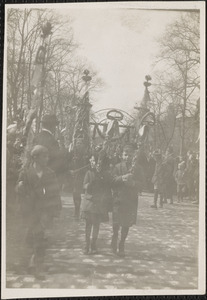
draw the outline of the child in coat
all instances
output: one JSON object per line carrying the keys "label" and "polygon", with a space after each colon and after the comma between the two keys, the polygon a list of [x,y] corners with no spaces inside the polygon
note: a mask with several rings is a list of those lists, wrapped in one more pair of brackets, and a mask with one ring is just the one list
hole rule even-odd
{"label": "child in coat", "polygon": [[110,174],[108,170],[97,164],[98,159],[93,155],[90,160],[91,168],[87,172],[84,179],[85,198],[83,204],[82,215],[85,220],[85,232],[86,244],[84,254],[97,254],[97,245],[96,245],[98,237],[99,232],[100,224],[104,220],[106,204],[110,193]]}

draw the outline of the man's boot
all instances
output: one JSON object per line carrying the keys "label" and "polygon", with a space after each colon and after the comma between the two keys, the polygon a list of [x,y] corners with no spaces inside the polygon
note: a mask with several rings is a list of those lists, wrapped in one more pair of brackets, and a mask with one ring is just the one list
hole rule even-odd
{"label": "man's boot", "polygon": [[87,242],[84,249],[84,254],[87,255],[89,254],[90,244],[91,243]]}
{"label": "man's boot", "polygon": [[78,205],[76,202],[75,206],[75,210],[74,217],[76,221],[78,221],[80,216],[80,210]]}
{"label": "man's boot", "polygon": [[91,246],[91,254],[97,254],[98,253],[96,243],[96,239],[92,239]]}
{"label": "man's boot", "polygon": [[122,242],[121,240],[119,244],[119,249],[118,256],[123,257],[125,257],[124,244],[123,240]]}
{"label": "man's boot", "polygon": [[149,207],[153,208],[157,209],[157,201],[154,200],[154,204]]}
{"label": "man's boot", "polygon": [[161,193],[160,198],[160,203],[159,208],[163,208],[163,197]]}
{"label": "man's boot", "polygon": [[41,280],[45,280],[46,277],[45,277],[43,266],[41,263],[36,263],[35,268],[35,270],[34,275],[36,279]]}
{"label": "man's boot", "polygon": [[74,208],[75,208],[74,215],[75,220],[78,221],[80,216],[80,211],[81,199],[80,195],[79,195],[75,193],[74,195],[73,193]]}
{"label": "man's boot", "polygon": [[152,207],[150,208],[157,208],[157,204],[158,194],[158,190],[155,189],[154,196],[154,204],[150,206]]}
{"label": "man's boot", "polygon": [[117,244],[118,240],[117,235],[116,237],[113,233],[111,244],[111,248],[113,253],[116,254],[117,252]]}

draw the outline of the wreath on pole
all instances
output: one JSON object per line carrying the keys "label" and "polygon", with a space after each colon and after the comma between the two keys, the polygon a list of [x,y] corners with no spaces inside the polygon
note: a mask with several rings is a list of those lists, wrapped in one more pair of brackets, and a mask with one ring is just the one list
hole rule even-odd
{"label": "wreath on pole", "polygon": [[100,123],[96,122],[93,118],[94,123],[94,127],[92,137],[94,140],[97,132],[98,134],[102,139],[111,141],[112,142],[119,141],[123,139],[126,135],[130,133],[130,126],[126,125],[123,125],[125,128],[121,134],[119,131],[120,127],[120,123],[124,118],[124,113],[121,111],[117,109],[110,109],[106,114],[106,120],[107,118],[110,122],[108,124],[104,124],[101,126],[105,126],[106,130],[105,132],[102,132],[99,127]]}

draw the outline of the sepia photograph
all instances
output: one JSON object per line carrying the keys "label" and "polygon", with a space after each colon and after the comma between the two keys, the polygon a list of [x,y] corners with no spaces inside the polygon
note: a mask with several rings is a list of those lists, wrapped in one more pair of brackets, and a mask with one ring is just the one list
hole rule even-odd
{"label": "sepia photograph", "polygon": [[2,299],[23,298],[128,295],[187,295],[206,294],[205,193],[205,1],[158,2],[130,2],[63,3],[49,4],[5,4],[3,93],[2,156]]}

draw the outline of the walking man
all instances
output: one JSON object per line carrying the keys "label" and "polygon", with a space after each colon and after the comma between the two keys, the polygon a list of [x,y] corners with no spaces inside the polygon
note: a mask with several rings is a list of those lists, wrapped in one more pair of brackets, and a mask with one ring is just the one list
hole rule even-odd
{"label": "walking man", "polygon": [[[132,165],[132,160],[135,150],[133,145],[126,145],[123,150],[122,158],[122,162],[116,165],[113,174],[113,179],[112,183],[113,187],[113,210],[112,214],[113,218],[113,234],[111,243],[112,251],[122,257],[126,256],[125,255],[125,241],[128,235],[129,228],[135,224],[136,224],[138,203],[138,193],[141,187],[140,185],[141,179],[136,176],[132,175],[131,169]],[[118,235],[121,228],[121,236],[120,240],[119,245],[117,245],[118,241]],[[143,173],[136,172],[137,176]],[[117,252],[117,246],[119,251]]]}
{"label": "walking man", "polygon": [[89,168],[89,160],[85,153],[84,144],[84,142],[82,138],[76,138],[73,145],[73,150],[72,148],[70,152],[69,150],[69,163],[70,173],[72,174],[73,180],[72,178],[73,184],[73,198],[75,211],[74,212],[74,217],[76,221],[78,221],[80,216],[81,196],[82,193],[83,195],[83,184],[85,173],[86,175],[87,168]]}
{"label": "walking man", "polygon": [[155,170],[154,174],[152,178],[152,182],[154,185],[154,204],[150,207],[155,208],[157,208],[157,203],[158,197],[160,194],[160,203],[159,207],[162,208],[163,206],[163,200],[165,188],[165,181],[164,183],[165,177],[165,167],[162,162],[162,156],[160,152],[159,151],[155,151],[154,155],[156,163]]}

